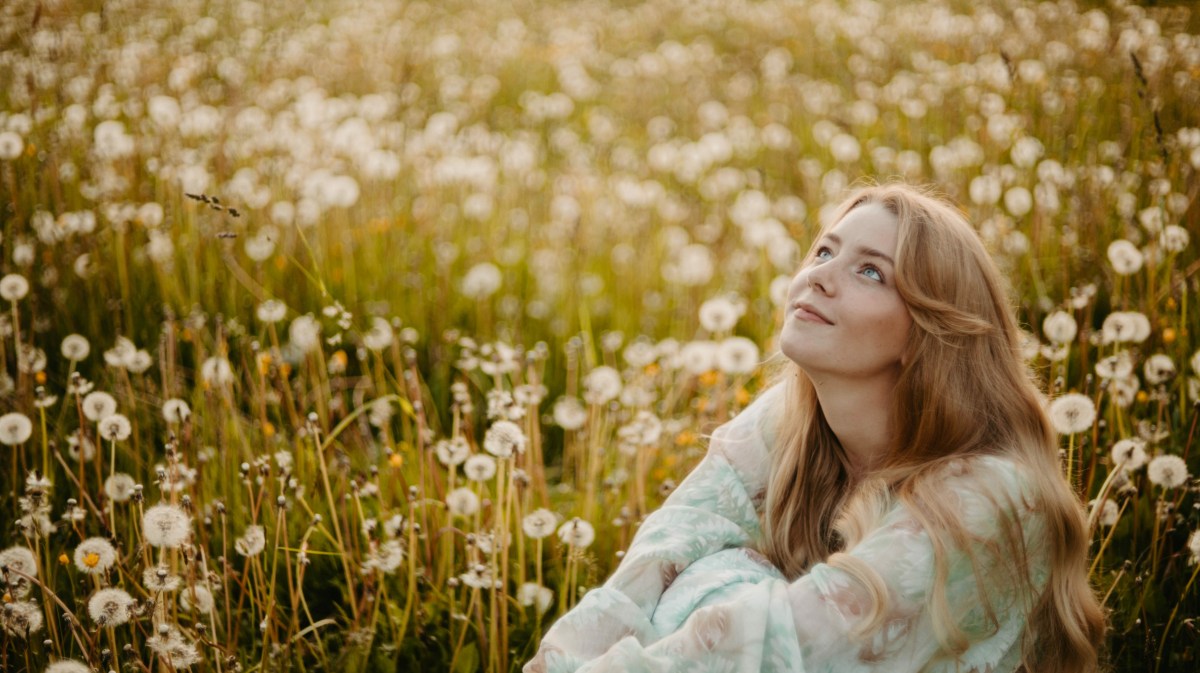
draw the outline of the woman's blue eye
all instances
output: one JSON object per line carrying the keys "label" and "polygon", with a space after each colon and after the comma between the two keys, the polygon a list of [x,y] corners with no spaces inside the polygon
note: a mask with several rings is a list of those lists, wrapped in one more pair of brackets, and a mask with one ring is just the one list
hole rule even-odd
{"label": "woman's blue eye", "polygon": [[864,274],[873,274],[872,278],[879,282],[883,282],[883,277],[881,272],[876,268],[872,266],[866,266],[863,271]]}
{"label": "woman's blue eye", "polygon": [[815,254],[816,257],[820,259],[824,259],[823,255],[832,255],[832,253],[828,247],[823,246],[818,248]]}

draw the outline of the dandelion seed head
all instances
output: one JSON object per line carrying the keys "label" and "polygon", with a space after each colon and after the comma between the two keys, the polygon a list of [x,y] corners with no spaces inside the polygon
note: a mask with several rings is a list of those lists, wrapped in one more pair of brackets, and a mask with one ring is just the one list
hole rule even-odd
{"label": "dandelion seed head", "polygon": [[524,453],[527,440],[521,428],[513,422],[506,420],[501,420],[494,423],[487,431],[483,443],[484,449],[496,457],[505,458],[512,457],[514,453]]}
{"label": "dandelion seed head", "polygon": [[1107,256],[1115,272],[1120,275],[1130,275],[1140,270],[1144,262],[1144,257],[1141,251],[1130,241],[1123,239],[1119,239],[1112,242],[1107,249]]}
{"label": "dandelion seed head", "polygon": [[0,133],[0,160],[9,161],[20,157],[24,149],[24,142],[22,136],[13,131],[4,131]]}
{"label": "dandelion seed head", "polygon": [[1096,417],[1096,409],[1090,398],[1078,393],[1068,393],[1057,398],[1050,403],[1049,414],[1053,426],[1061,434],[1074,434],[1090,429]]}
{"label": "dandelion seed head", "polygon": [[266,323],[277,323],[281,321],[286,317],[287,311],[287,306],[281,301],[274,299],[269,299],[257,305],[256,312],[256,316],[259,321]]}
{"label": "dandelion seed head", "polygon": [[1174,377],[1177,371],[1173,360],[1166,354],[1159,353],[1150,356],[1146,361],[1143,368],[1143,372],[1147,383],[1151,385],[1158,385],[1164,383]]}
{"label": "dandelion seed head", "polygon": [[460,289],[463,295],[469,299],[478,301],[486,299],[499,290],[502,282],[502,275],[500,270],[496,265],[489,262],[482,262],[469,269],[462,279]]}
{"label": "dandelion seed head", "polygon": [[623,386],[620,373],[615,369],[605,364],[590,371],[585,377],[583,382],[585,390],[583,397],[589,404],[604,405],[618,396]]}
{"label": "dandelion seed head", "polygon": [[234,373],[231,364],[227,358],[220,356],[213,356],[206,359],[202,364],[200,372],[200,377],[202,381],[212,387],[224,387],[232,384],[234,380]]}
{"label": "dandelion seed head", "polygon": [[289,326],[289,339],[292,345],[302,353],[310,353],[321,347],[320,335],[321,327],[319,322],[311,315],[302,315],[293,320]]}
{"label": "dandelion seed head", "polygon": [[147,543],[154,547],[177,548],[185,542],[190,535],[190,518],[184,510],[175,504],[161,503],[147,509],[143,517],[143,526],[145,539]]}
{"label": "dandelion seed head", "polygon": [[38,577],[37,559],[29,548],[21,546],[12,546],[0,553],[0,566],[16,572],[8,572],[8,587],[15,596],[22,597],[27,593],[31,585],[30,580],[22,575]]}
{"label": "dandelion seed head", "polygon": [[16,446],[24,443],[31,437],[33,428],[32,421],[24,414],[17,412],[11,412],[0,417],[0,443],[10,446]]}
{"label": "dandelion seed head", "polygon": [[82,406],[84,414],[90,421],[97,422],[110,415],[116,412],[117,406],[115,398],[107,392],[99,391],[94,391],[87,394],[82,401]]}
{"label": "dandelion seed head", "polygon": [[143,584],[151,593],[161,593],[172,592],[176,590],[181,586],[182,580],[179,576],[172,573],[167,565],[163,564],[148,567],[143,573]]}
{"label": "dandelion seed head", "polygon": [[573,431],[582,428],[587,421],[588,415],[586,407],[576,397],[564,396],[556,401],[553,408],[553,417],[556,424],[568,431]]}
{"label": "dandelion seed head", "polygon": [[740,306],[729,298],[723,296],[710,299],[702,304],[699,310],[699,318],[701,326],[710,333],[725,333],[732,329],[743,312]]}
{"label": "dandelion seed head", "polygon": [[497,469],[496,460],[489,455],[483,454],[474,454],[467,458],[463,466],[464,472],[468,479],[479,482],[490,480],[495,476]]}
{"label": "dandelion seed head", "polygon": [[544,615],[552,603],[553,599],[553,591],[534,582],[525,582],[518,590],[517,599],[522,606],[527,607],[536,605],[536,608],[539,615]]}
{"label": "dandelion seed head", "polygon": [[363,344],[372,351],[379,352],[391,346],[394,341],[394,333],[391,325],[386,319],[377,316],[372,319],[372,325],[369,331],[363,334]]}
{"label": "dandelion seed head", "polygon": [[96,592],[88,601],[88,613],[92,620],[101,627],[117,626],[128,622],[132,614],[134,600],[127,592],[119,588],[105,588]]}
{"label": "dandelion seed head", "polygon": [[62,338],[62,355],[68,360],[75,362],[86,360],[91,353],[91,343],[88,342],[88,337],[81,335],[68,335]]}
{"label": "dandelion seed head", "polygon": [[28,294],[29,288],[29,282],[24,276],[17,274],[8,274],[0,278],[0,298],[10,302],[16,302],[22,299]]}
{"label": "dandelion seed head", "polygon": [[465,438],[459,436],[449,439],[444,439],[437,442],[435,446],[435,452],[439,461],[444,465],[448,467],[454,467],[466,461],[470,454],[470,447]]}
{"label": "dandelion seed head", "polygon": [[128,474],[119,472],[113,474],[106,479],[104,485],[104,491],[107,497],[114,502],[126,502],[132,497],[136,489],[136,483],[133,477]]}
{"label": "dandelion seed head", "polygon": [[1187,466],[1181,457],[1173,455],[1161,455],[1151,459],[1147,467],[1147,476],[1152,483],[1163,488],[1176,488],[1184,485],[1189,477]]}
{"label": "dandelion seed head", "polygon": [[467,517],[472,516],[480,509],[480,501],[477,495],[469,488],[461,487],[448,492],[446,496],[446,502],[448,510],[452,516],[461,517]]}
{"label": "dandelion seed head", "polygon": [[129,438],[132,430],[132,425],[128,418],[122,414],[117,413],[113,413],[100,420],[97,427],[98,433],[100,436],[109,441],[123,441]]}
{"label": "dandelion seed head", "polygon": [[83,663],[73,659],[62,659],[53,662],[45,669],[45,673],[92,673],[92,669]]}
{"label": "dandelion seed head", "polygon": [[717,355],[719,348],[717,342],[705,340],[696,340],[687,343],[680,348],[679,359],[682,367],[691,375],[698,376],[717,368]]}
{"label": "dandelion seed head", "polygon": [[74,554],[74,562],[79,571],[86,574],[99,575],[105,573],[117,561],[117,552],[114,546],[106,539],[99,537],[91,537],[81,542],[76,548]]}
{"label": "dandelion seed head", "polygon": [[751,374],[759,364],[759,348],[752,340],[744,337],[736,336],[723,339],[718,346],[716,353],[716,364],[721,371],[731,376]]}
{"label": "dandelion seed head", "polygon": [[241,556],[251,557],[261,553],[265,547],[265,529],[260,525],[250,525],[246,530],[244,534],[235,541],[235,549]]}
{"label": "dandelion seed head", "polygon": [[1190,555],[1189,564],[1194,565],[1200,562],[1200,530],[1196,530],[1191,533],[1187,541],[1186,545]]}
{"label": "dandelion seed head", "polygon": [[576,517],[562,524],[558,531],[558,535],[563,543],[575,548],[582,549],[587,547],[594,541],[595,533],[593,526],[589,523],[577,517]]}
{"label": "dandelion seed head", "polygon": [[41,630],[44,623],[44,618],[41,610],[37,604],[32,601],[15,601],[0,604],[0,624],[9,635],[20,638],[24,638]]}
{"label": "dandelion seed head", "polygon": [[199,652],[194,644],[185,640],[181,633],[176,628],[163,624],[158,633],[146,639],[146,645],[156,654],[167,661],[174,669],[187,668],[197,663],[201,660]]}
{"label": "dandelion seed head", "polygon": [[213,595],[205,586],[194,584],[183,589],[179,595],[179,606],[185,611],[194,611],[206,614],[211,612],[216,604]]}
{"label": "dandelion seed head", "polygon": [[1071,342],[1077,334],[1078,329],[1076,321],[1073,316],[1063,311],[1057,311],[1047,316],[1043,322],[1043,332],[1048,340],[1056,344],[1065,344]]}
{"label": "dandelion seed head", "polygon": [[190,408],[186,401],[178,398],[173,398],[165,401],[162,408],[162,414],[165,421],[172,424],[180,424],[186,422],[191,414]]}
{"label": "dandelion seed head", "polygon": [[1126,438],[1115,443],[1111,452],[1111,457],[1114,464],[1128,471],[1136,470],[1146,464],[1145,441],[1137,438]]}
{"label": "dandelion seed head", "polygon": [[557,518],[555,514],[549,510],[544,508],[539,508],[525,516],[522,522],[522,528],[526,536],[532,539],[543,539],[553,533],[558,524]]}
{"label": "dandelion seed head", "polygon": [[[1115,502],[1110,499],[1106,499],[1099,504],[1100,510],[1097,520],[1099,524],[1104,527],[1110,527],[1116,524],[1119,516],[1119,509]],[[1093,512],[1097,506],[1097,500],[1092,500],[1089,504]]]}

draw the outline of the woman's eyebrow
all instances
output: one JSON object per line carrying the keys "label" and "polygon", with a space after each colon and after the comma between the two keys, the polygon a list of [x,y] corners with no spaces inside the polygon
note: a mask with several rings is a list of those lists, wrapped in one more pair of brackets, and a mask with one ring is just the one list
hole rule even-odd
{"label": "woman's eyebrow", "polygon": [[[862,246],[858,246],[855,251],[859,254],[866,256],[873,257],[881,259],[894,266],[894,260],[888,255],[878,250],[871,248]],[[838,245],[842,245],[842,241],[836,234],[826,234],[825,238],[833,242]]]}

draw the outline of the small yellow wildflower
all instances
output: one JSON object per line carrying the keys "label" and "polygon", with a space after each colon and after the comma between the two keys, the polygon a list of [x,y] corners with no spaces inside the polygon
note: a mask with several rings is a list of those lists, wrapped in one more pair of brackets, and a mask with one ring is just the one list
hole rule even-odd
{"label": "small yellow wildflower", "polygon": [[750,395],[748,391],[743,387],[739,387],[735,394],[735,400],[739,406],[743,406],[747,404],[750,399]]}
{"label": "small yellow wildflower", "polygon": [[644,366],[644,371],[647,375],[654,376],[658,374],[661,370],[660,366],[656,363],[652,362]]}
{"label": "small yellow wildflower", "polygon": [[99,554],[94,552],[90,552],[85,555],[83,559],[83,564],[90,568],[94,568],[98,564],[100,560]]}
{"label": "small yellow wildflower", "polygon": [[719,381],[720,374],[717,370],[710,370],[700,375],[699,379],[701,384],[707,386],[713,386]]}
{"label": "small yellow wildflower", "polygon": [[286,379],[289,375],[291,371],[291,366],[287,362],[280,364],[279,368],[279,372],[282,378]]}
{"label": "small yellow wildflower", "polygon": [[388,459],[390,466],[397,469],[403,466],[403,456],[399,453],[392,453]]}
{"label": "small yellow wildflower", "polygon": [[1149,398],[1148,394],[1144,391],[1137,391],[1136,398],[1137,402],[1142,403],[1146,402]]}
{"label": "small yellow wildflower", "polygon": [[269,439],[274,436],[276,432],[276,428],[272,423],[268,421],[264,421],[262,425],[262,431],[265,438]]}
{"label": "small yellow wildflower", "polygon": [[69,556],[63,551],[57,559],[59,563],[63,565],[67,565],[70,561]]}
{"label": "small yellow wildflower", "polygon": [[1177,333],[1175,329],[1168,327],[1163,330],[1162,337],[1164,344],[1170,344],[1174,342],[1177,337]]}
{"label": "small yellow wildflower", "polygon": [[680,432],[675,439],[676,446],[685,446],[694,442],[696,438],[695,433],[687,430]]}

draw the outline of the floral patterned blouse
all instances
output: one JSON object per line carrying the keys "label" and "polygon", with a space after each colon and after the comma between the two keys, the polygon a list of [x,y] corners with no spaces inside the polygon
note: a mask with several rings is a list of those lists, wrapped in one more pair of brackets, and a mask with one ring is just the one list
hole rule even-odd
{"label": "floral patterned blouse", "polygon": [[[754,548],[761,539],[759,512],[767,476],[767,447],[772,444],[772,410],[780,406],[782,385],[762,393],[747,409],[713,433],[707,456],[655,512],[645,519],[619,566],[605,584],[588,592],[579,604],[552,624],[525,673],[597,672],[750,671],[824,673],[877,672],[1006,673],[1018,670],[1026,617],[1046,581],[1046,554],[1041,525],[1017,463],[1000,457],[972,458],[946,479],[945,497],[954,500],[972,539],[978,562],[974,565],[960,549],[947,553],[946,605],[970,640],[968,649],[956,658],[945,654],[939,644],[927,598],[933,590],[934,556],[929,536],[899,501],[894,500],[875,528],[844,552],[870,566],[887,587],[889,610],[878,627],[867,633],[854,633],[869,617],[871,603],[862,585],[844,570],[820,562],[791,583]],[[1032,584],[1010,580],[1012,560],[1001,553],[1000,516],[1017,516],[1021,524]],[[979,587],[985,588],[996,622],[989,620],[980,602]],[[977,469],[998,492],[989,497],[980,492]]]}

